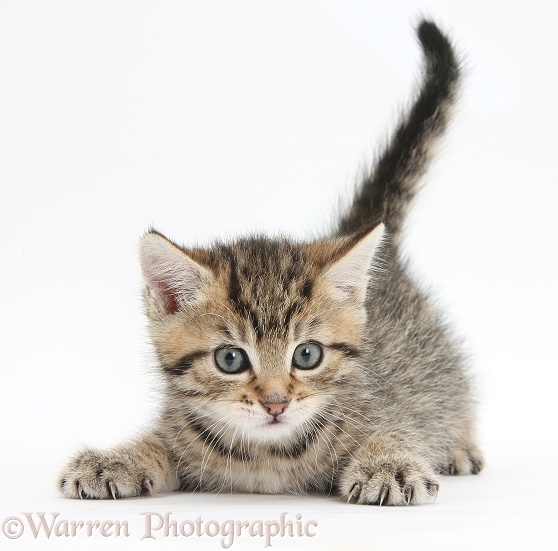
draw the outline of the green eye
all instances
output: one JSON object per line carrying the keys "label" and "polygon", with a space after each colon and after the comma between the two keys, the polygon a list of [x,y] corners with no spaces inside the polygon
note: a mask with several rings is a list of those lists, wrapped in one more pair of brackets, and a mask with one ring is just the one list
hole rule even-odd
{"label": "green eye", "polygon": [[231,374],[239,373],[245,370],[248,366],[248,360],[245,351],[239,348],[225,347],[216,350],[214,355],[215,361],[219,369],[226,373]]}
{"label": "green eye", "polygon": [[318,366],[322,358],[322,349],[317,343],[305,343],[298,345],[294,352],[292,362],[294,366],[300,369],[312,369]]}

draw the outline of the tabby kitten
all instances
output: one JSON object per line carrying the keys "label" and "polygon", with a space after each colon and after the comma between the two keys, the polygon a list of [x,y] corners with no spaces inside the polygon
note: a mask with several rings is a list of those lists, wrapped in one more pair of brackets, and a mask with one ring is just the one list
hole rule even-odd
{"label": "tabby kitten", "polygon": [[458,88],[460,69],[450,42],[432,22],[422,21],[417,32],[426,60],[420,92],[371,174],[361,185],[350,209],[342,216],[333,235],[313,242],[294,242],[286,239],[255,237],[214,245],[207,249],[181,247],[154,230],[147,233],[141,243],[141,259],[150,332],[166,387],[162,412],[153,430],[110,451],[87,449],[77,454],[64,469],[58,483],[64,496],[72,498],[117,498],[180,490],[274,493],[335,492],[349,502],[384,505],[424,504],[436,500],[439,474],[477,474],[483,462],[473,438],[474,427],[470,384],[458,346],[426,296],[414,285],[398,255],[403,221],[437,139],[443,133]]}

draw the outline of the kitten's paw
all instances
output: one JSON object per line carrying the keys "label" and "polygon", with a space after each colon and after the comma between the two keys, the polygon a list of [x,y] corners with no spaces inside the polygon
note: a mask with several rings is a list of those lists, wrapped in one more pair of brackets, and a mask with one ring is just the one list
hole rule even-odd
{"label": "kitten's paw", "polygon": [[447,463],[440,466],[439,471],[441,474],[450,475],[458,475],[479,474],[484,465],[484,461],[482,455],[478,449],[473,445],[468,447],[460,447],[453,450]]}
{"label": "kitten's paw", "polygon": [[385,505],[411,505],[426,504],[434,502],[437,496],[439,485],[435,474],[425,462],[402,456],[398,458],[380,458],[376,460],[368,461],[366,465],[351,464],[343,474],[340,481],[341,494],[350,503]]}
{"label": "kitten's paw", "polygon": [[65,468],[59,478],[59,487],[63,495],[68,498],[95,499],[113,499],[143,495],[153,494],[153,478],[127,454],[111,453],[105,453],[94,450],[86,450],[75,457]]}

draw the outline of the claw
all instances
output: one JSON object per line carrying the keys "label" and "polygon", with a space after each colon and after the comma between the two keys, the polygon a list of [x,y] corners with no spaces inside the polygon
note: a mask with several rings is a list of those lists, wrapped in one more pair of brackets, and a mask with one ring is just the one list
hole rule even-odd
{"label": "claw", "polygon": [[414,495],[414,489],[412,485],[406,485],[404,489],[404,493],[406,505],[410,505]]}
{"label": "claw", "polygon": [[432,481],[427,481],[426,483],[426,487],[429,494],[435,497],[436,497],[439,489],[439,484],[436,483]]}
{"label": "claw", "polygon": [[379,506],[383,506],[382,505],[387,498],[389,493],[389,486],[385,485],[382,488],[382,489],[379,496]]}
{"label": "claw", "polygon": [[78,486],[77,491],[80,498],[80,499],[84,499],[85,495],[85,493],[81,484],[82,483],[78,483]]}
{"label": "claw", "polygon": [[146,490],[148,490],[147,491],[149,495],[154,495],[154,489],[153,491],[152,481],[147,477],[145,477],[142,481],[142,488]]}
{"label": "claw", "polygon": [[347,501],[347,503],[354,503],[358,502],[362,489],[362,485],[359,481],[353,485],[353,486],[349,494]]}
{"label": "claw", "polygon": [[477,459],[473,458],[470,459],[471,464],[471,468],[470,472],[475,475],[480,473],[481,469],[482,471],[482,466],[481,462]]}
{"label": "claw", "polygon": [[108,482],[109,489],[112,496],[112,498],[116,500],[118,495],[118,492],[116,484],[115,484],[112,480]]}

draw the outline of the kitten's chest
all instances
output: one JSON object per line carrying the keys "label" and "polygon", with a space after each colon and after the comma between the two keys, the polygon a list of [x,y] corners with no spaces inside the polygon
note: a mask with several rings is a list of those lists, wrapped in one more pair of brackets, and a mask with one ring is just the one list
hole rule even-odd
{"label": "kitten's chest", "polygon": [[301,493],[331,490],[335,483],[335,477],[343,460],[343,454],[331,445],[320,439],[319,434],[317,438],[299,447],[287,450],[270,446],[250,447],[239,444],[228,447],[217,441],[200,443],[199,439],[188,442],[186,438],[175,447],[176,453],[182,450],[176,457],[178,476],[184,489],[207,491],[229,491],[251,493]]}

